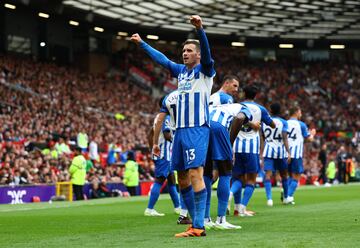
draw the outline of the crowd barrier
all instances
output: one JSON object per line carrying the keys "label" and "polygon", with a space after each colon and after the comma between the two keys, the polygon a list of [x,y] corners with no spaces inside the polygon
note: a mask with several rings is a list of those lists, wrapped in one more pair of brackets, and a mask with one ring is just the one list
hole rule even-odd
{"label": "crowd barrier", "polygon": [[[16,204],[29,203],[34,202],[34,197],[36,197],[42,202],[46,202],[50,200],[52,196],[56,196],[56,188],[55,184],[44,184],[42,185],[32,185],[10,186],[8,185],[4,186],[0,186],[0,204]],[[137,195],[148,195],[149,192],[153,183],[154,182],[141,182],[137,190]],[[126,186],[122,183],[108,183],[107,186],[110,191],[116,189],[125,192],[127,191]],[[89,197],[90,194],[91,184],[85,184],[84,187],[84,193]]]}

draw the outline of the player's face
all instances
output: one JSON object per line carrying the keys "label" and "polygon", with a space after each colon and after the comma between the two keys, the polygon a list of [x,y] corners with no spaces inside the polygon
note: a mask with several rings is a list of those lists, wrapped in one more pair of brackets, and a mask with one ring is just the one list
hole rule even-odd
{"label": "player's face", "polygon": [[237,80],[233,79],[231,80],[230,80],[226,82],[225,83],[225,87],[226,85],[225,89],[226,93],[230,94],[234,96],[238,93],[239,86],[239,82]]}
{"label": "player's face", "polygon": [[301,119],[302,115],[302,112],[299,108],[297,115],[298,113],[298,119]]}
{"label": "player's face", "polygon": [[185,46],[184,44],[182,55],[183,57],[183,61],[186,66],[193,66],[199,63],[200,59],[200,52],[196,50],[196,46],[193,44],[187,44]]}

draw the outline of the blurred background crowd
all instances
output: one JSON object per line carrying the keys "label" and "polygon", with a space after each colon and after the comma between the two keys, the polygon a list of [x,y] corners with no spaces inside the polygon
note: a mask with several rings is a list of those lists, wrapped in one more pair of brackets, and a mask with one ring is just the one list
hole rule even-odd
{"label": "blurred background crowd", "polygon": [[[86,74],[68,67],[61,67],[51,63],[40,63],[26,57],[6,56],[0,58],[0,183],[9,185],[51,183],[70,180],[68,170],[75,146],[82,147],[88,163],[87,182],[122,182],[127,155],[127,151],[136,151],[136,160],[139,164],[140,180],[153,180],[154,168],[147,142],[147,135],[158,109],[157,103],[165,84],[172,81],[169,74],[164,70],[151,62],[141,51],[132,47],[119,53],[120,59],[116,68],[99,75]],[[304,179],[308,183],[314,183],[331,161],[336,164],[337,178],[341,183],[346,178],[341,173],[343,166],[350,179],[360,178],[359,164],[360,158],[360,118],[356,118],[360,110],[360,65],[351,62],[327,61],[318,61],[304,63],[299,61],[247,61],[228,51],[214,48],[217,75],[213,91],[219,90],[221,79],[227,74],[235,74],[241,79],[240,86],[250,83],[256,83],[261,90],[257,98],[258,102],[267,106],[276,100],[282,104],[284,118],[288,115],[287,108],[294,104],[298,104],[302,108],[304,121],[309,127],[317,129],[317,135],[314,143],[306,145],[304,160],[305,171]],[[145,89],[133,81],[129,72],[134,66],[151,80],[151,90]],[[178,57],[175,52],[167,51],[166,55],[173,59]],[[236,99],[241,100],[241,89]]]}

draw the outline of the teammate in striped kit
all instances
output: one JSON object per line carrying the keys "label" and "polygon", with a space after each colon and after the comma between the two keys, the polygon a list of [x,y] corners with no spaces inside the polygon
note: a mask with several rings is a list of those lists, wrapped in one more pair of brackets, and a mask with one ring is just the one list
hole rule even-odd
{"label": "teammate in striped kit", "polygon": [[217,92],[213,93],[210,97],[210,101],[209,105],[211,106],[215,106],[223,104],[230,104],[234,102],[233,97],[234,95],[238,93],[239,84],[239,80],[237,76],[233,75],[227,75],[223,78],[222,82],[222,86]]}
{"label": "teammate in striped kit", "polygon": [[203,178],[203,167],[205,163],[209,140],[210,131],[209,124],[209,113],[208,104],[215,74],[214,65],[206,35],[203,29],[201,17],[197,16],[190,16],[190,23],[196,28],[200,42],[193,40],[185,41],[183,49],[183,58],[184,64],[177,64],[169,60],[166,56],[142,41],[138,34],[134,34],[130,39],[138,44],[156,62],[170,70],[171,74],[178,79],[178,97],[176,107],[176,134],[173,141],[173,148],[172,165],[178,172],[178,179],[182,196],[193,221],[192,227],[184,232],[174,235],[177,237],[194,237],[206,236],[204,225],[204,219],[206,199],[207,194]]}
{"label": "teammate in striped kit", "polygon": [[[164,213],[158,213],[154,208],[155,205],[159,197],[161,188],[167,178],[168,184],[169,193],[173,202],[176,213],[180,213],[180,205],[177,191],[176,187],[174,174],[172,170],[170,165],[171,153],[171,145],[172,137],[170,121],[170,117],[171,116],[167,115],[162,125],[161,132],[157,139],[154,141],[153,139],[155,126],[158,120],[160,114],[158,114],[154,121],[154,126],[152,129],[148,138],[150,147],[153,147],[153,141],[159,149],[159,153],[153,156],[153,160],[155,164],[155,181],[152,187],[150,194],[149,202],[147,207],[144,213],[145,216],[164,216]],[[162,102],[160,99],[160,106]]]}
{"label": "teammate in striped kit", "polygon": [[[210,108],[211,129],[207,163],[205,169],[207,176],[211,175],[212,172],[213,162],[216,163],[219,173],[219,181],[217,190],[218,202],[218,212],[217,219],[215,223],[212,222],[209,216],[205,223],[206,228],[211,229],[211,228],[222,229],[240,229],[240,226],[233,225],[227,222],[225,217],[227,205],[229,197],[233,155],[232,152],[232,146],[230,142],[229,128],[234,119],[242,125],[251,121],[252,116],[248,108],[244,105],[236,103],[234,104],[227,104],[212,106]],[[210,208],[210,199],[207,203],[208,210]]]}
{"label": "teammate in striped kit", "polygon": [[290,204],[294,204],[294,194],[296,190],[300,177],[303,172],[303,160],[302,162],[303,153],[304,141],[312,142],[316,133],[316,129],[313,129],[309,132],[307,125],[304,122],[300,121],[302,114],[300,107],[294,107],[290,109],[290,119],[286,122],[288,122],[288,134],[289,144],[291,156],[291,162],[288,168],[290,175],[289,182],[288,197],[284,198],[284,202]]}
{"label": "teammate in striped kit", "polygon": [[[238,77],[234,75],[228,74],[230,75],[225,75],[223,79],[221,88],[210,96],[210,101],[209,106],[215,106],[223,104],[228,104],[233,103],[233,96],[238,93],[239,81]],[[217,167],[215,162],[214,166],[206,166],[204,173],[204,181],[206,186],[207,192],[207,198],[205,216],[205,224],[206,228],[214,226],[214,224],[211,219],[210,214],[210,206],[211,198],[212,184],[217,181],[219,175]]]}
{"label": "teammate in striped kit", "polygon": [[279,171],[282,181],[284,196],[286,198],[288,194],[288,164],[291,160],[290,151],[288,141],[288,126],[287,121],[280,117],[281,109],[281,105],[278,103],[273,103],[270,107],[270,111],[274,122],[277,128],[273,128],[263,123],[262,130],[262,137],[264,140],[264,146],[262,154],[264,159],[264,165],[265,177],[264,184],[266,192],[267,202],[267,206],[273,206],[272,194],[271,189],[271,179],[273,172]]}
{"label": "teammate in striped kit", "polygon": [[[259,130],[256,130],[247,125],[242,127],[239,125],[232,129],[230,135],[235,154],[235,163],[233,169],[233,181],[231,189],[230,200],[232,195],[234,195],[235,207],[234,215],[247,216],[252,216],[252,214],[246,211],[246,207],[253,193],[255,187],[256,177],[260,167],[259,155],[260,151],[260,141]],[[252,115],[254,121],[262,122],[274,128],[275,128],[275,124],[266,109],[262,106],[254,102],[258,89],[255,85],[248,85],[243,88],[245,95],[245,100],[243,104],[248,107]],[[244,184],[245,186],[243,198],[241,196],[241,192]]]}
{"label": "teammate in striped kit", "polygon": [[[152,148],[153,154],[159,156],[160,152],[160,148],[156,142],[159,138],[163,124],[165,120],[166,116],[170,115],[169,123],[174,137],[175,134],[176,104],[178,95],[177,91],[173,91],[164,97],[161,103],[160,112],[158,115],[157,121],[154,128],[154,144]],[[188,211],[182,198],[180,194],[180,207],[181,207],[178,220],[177,221],[178,224],[191,224],[191,220],[187,217]]]}

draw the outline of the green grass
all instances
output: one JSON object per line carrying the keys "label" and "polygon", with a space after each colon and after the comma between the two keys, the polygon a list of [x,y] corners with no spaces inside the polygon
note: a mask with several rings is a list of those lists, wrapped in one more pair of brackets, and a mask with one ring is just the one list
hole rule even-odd
{"label": "green grass", "polygon": [[[263,189],[257,189],[248,208],[257,212],[256,216],[247,218],[229,217],[228,221],[242,226],[242,230],[226,231],[207,231],[207,237],[199,238],[175,239],[173,235],[184,230],[184,226],[176,225],[177,216],[173,212],[173,208],[168,196],[164,194],[156,205],[157,210],[166,213],[166,217],[144,217],[143,212],[147,204],[147,197],[135,197],[130,199],[116,198],[71,203],[67,202],[27,204],[23,205],[0,205],[0,247],[132,247],[144,247],[148,248],[169,247],[306,247],[360,247],[360,184],[327,188],[301,187],[296,193],[296,206],[285,206],[280,204],[278,189],[274,189],[274,207],[270,208],[266,206],[265,194]],[[216,197],[212,197],[212,216],[216,217]]]}

